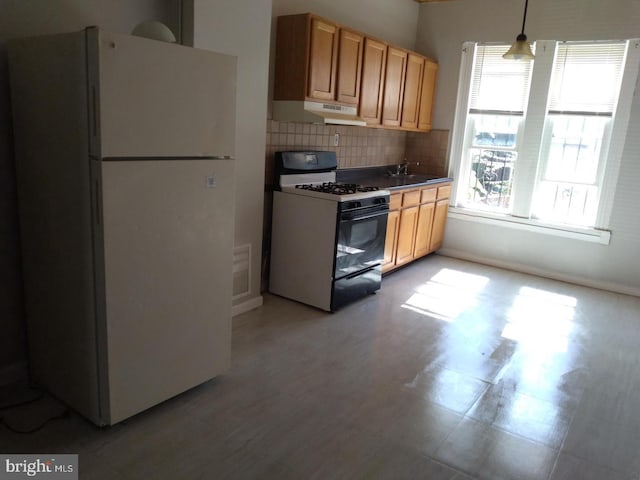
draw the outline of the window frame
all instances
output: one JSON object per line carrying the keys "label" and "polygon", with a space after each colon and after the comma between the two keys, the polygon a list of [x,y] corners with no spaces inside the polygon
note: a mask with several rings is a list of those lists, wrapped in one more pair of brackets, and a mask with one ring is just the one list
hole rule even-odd
{"label": "window frame", "polygon": [[[498,151],[511,152],[515,154],[516,158],[515,162],[516,166],[514,171],[517,171],[519,165],[520,151],[520,146],[523,135],[523,128],[525,115],[518,115],[514,113],[508,116],[515,117],[520,117],[518,123],[516,138],[516,147],[507,147],[487,145],[486,147],[474,144],[473,140],[474,138],[473,131],[474,133],[475,120],[474,115],[483,115],[492,114],[489,112],[468,112],[466,120],[466,133],[462,150],[463,154],[466,154],[467,158],[461,160],[461,164],[466,167],[461,169],[460,184],[468,187],[471,176],[471,165],[473,161],[471,153],[473,149],[486,150],[493,150]],[[484,208],[475,204],[474,208],[480,211],[497,212],[509,214],[512,210],[511,208],[498,210],[490,207]],[[514,182],[512,177],[511,188],[513,191]]]}
{"label": "window frame", "polygon": [[544,136],[547,129],[550,86],[556,47],[562,41],[554,40],[539,41],[535,43],[536,52],[529,91],[528,104],[520,126],[525,132],[519,132],[518,162],[513,179],[513,201],[510,214],[480,210],[464,205],[467,187],[468,173],[464,170],[471,166],[462,158],[471,143],[468,137],[470,93],[474,59],[477,46],[487,44],[478,42],[464,42],[462,47],[460,72],[457,93],[457,103],[451,139],[449,174],[455,180],[451,198],[451,216],[459,219],[492,223],[517,228],[523,227],[528,230],[539,228],[540,232],[556,235],[565,233],[567,237],[608,244],[610,239],[609,224],[631,110],[631,103],[640,65],[640,39],[628,39],[627,44],[627,53],[617,105],[604,138],[608,137],[608,141],[603,146],[600,157],[607,160],[599,162],[599,196],[595,226],[588,227],[538,220],[532,215],[534,196],[542,175],[543,161],[542,157]]}

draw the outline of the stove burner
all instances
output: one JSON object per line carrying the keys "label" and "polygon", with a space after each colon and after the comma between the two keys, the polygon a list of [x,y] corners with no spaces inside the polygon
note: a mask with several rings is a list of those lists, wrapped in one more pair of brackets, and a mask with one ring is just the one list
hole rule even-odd
{"label": "stove burner", "polygon": [[379,187],[373,186],[363,186],[356,184],[344,184],[332,182],[325,182],[321,184],[304,184],[296,185],[296,188],[298,188],[318,192],[340,195],[353,194],[359,192],[367,192],[379,190]]}

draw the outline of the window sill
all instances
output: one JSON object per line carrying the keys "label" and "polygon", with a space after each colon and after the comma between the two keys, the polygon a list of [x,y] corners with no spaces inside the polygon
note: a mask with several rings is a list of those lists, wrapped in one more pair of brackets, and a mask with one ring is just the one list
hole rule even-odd
{"label": "window sill", "polygon": [[589,228],[573,227],[562,225],[544,223],[539,221],[520,218],[488,212],[484,212],[457,207],[451,207],[447,217],[455,219],[498,226],[520,230],[556,236],[605,245],[609,245],[611,235],[611,231]]}

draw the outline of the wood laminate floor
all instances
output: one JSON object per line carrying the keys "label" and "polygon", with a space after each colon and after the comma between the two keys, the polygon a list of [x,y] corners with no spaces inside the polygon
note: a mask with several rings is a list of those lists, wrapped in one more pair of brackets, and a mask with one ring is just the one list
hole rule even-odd
{"label": "wood laminate floor", "polygon": [[[232,370],[218,378],[113,427],[100,430],[76,415],[50,422],[35,434],[17,435],[0,425],[0,453],[79,453],[81,479],[398,479],[631,480],[640,476],[640,298],[619,295],[433,255],[384,278],[382,291],[333,314],[266,294],[263,307],[234,318]],[[61,412],[63,407],[47,396],[31,404],[0,412],[6,422],[23,430]],[[19,395],[5,387],[3,396]]]}

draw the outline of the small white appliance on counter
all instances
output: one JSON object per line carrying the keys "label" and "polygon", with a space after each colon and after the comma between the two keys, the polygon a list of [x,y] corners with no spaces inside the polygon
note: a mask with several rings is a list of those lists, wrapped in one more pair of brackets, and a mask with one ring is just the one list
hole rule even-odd
{"label": "small white appliance on counter", "polygon": [[14,40],[9,43],[9,58],[30,366],[32,380],[98,425],[112,425],[224,372],[230,365],[232,274],[236,58],[145,38],[106,32],[92,26],[81,32]]}
{"label": "small white appliance on counter", "polygon": [[273,202],[269,290],[273,293],[328,311],[334,311],[379,290],[381,285],[381,265],[383,260],[390,195],[388,190],[336,182],[337,157],[334,151],[286,151],[275,153],[276,184],[280,187],[274,194]]}

